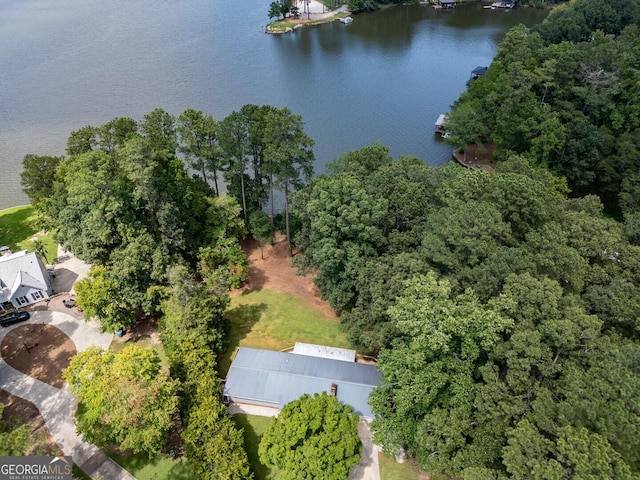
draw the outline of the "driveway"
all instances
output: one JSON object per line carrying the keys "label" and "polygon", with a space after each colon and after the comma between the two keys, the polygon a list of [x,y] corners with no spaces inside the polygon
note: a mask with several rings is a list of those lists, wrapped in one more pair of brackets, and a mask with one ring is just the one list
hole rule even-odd
{"label": "driveway", "polygon": [[[108,457],[94,445],[82,440],[75,430],[75,421],[76,399],[69,392],[68,386],[56,388],[26,375],[9,366],[0,355],[0,387],[8,392],[31,402],[38,408],[52,436],[65,455],[70,455],[75,463],[92,478],[107,480],[112,479],[135,480],[133,476]],[[26,323],[37,323],[55,326],[69,336],[74,343],[78,352],[82,351],[93,345],[108,349],[114,335],[100,333],[98,323],[79,320],[63,312],[38,310],[31,313],[31,318]],[[0,342],[9,331],[25,323],[21,323],[0,329]]]}
{"label": "driveway", "polygon": [[65,292],[74,293],[73,289],[75,282],[85,277],[91,268],[91,266],[73,255],[73,253],[64,251],[59,245],[58,250],[58,256],[54,266],[54,270],[56,275],[52,282],[52,286],[55,293],[61,293]]}
{"label": "driveway", "polygon": [[361,420],[358,425],[358,432],[363,445],[363,449],[359,465],[351,468],[348,480],[380,480],[379,463],[378,455],[379,447],[372,442],[372,436],[368,421]]}

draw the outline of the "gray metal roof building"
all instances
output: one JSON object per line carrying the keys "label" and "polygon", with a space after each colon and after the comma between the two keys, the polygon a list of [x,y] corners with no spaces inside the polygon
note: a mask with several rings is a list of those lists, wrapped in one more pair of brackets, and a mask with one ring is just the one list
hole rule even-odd
{"label": "gray metal roof building", "polygon": [[327,358],[344,361],[352,362],[356,362],[356,350],[347,349],[313,344],[298,342],[296,342],[291,353],[316,357]]}
{"label": "gray metal roof building", "polygon": [[305,393],[311,394],[332,391],[332,385],[336,385],[336,396],[340,401],[353,407],[356,414],[368,419],[373,419],[373,414],[368,403],[369,394],[380,382],[381,375],[375,366],[296,354],[240,347],[232,363],[225,383],[224,394],[231,402],[264,406],[280,409],[286,404],[300,397]]}

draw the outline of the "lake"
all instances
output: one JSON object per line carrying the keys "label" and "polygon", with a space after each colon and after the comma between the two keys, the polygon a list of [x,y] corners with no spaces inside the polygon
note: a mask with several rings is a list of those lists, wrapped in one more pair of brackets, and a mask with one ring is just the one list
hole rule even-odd
{"label": "lake", "polygon": [[265,35],[269,0],[247,0],[241,3],[210,0],[2,0],[0,10],[0,209],[29,202],[18,184],[22,159],[26,153],[63,155],[69,133],[85,125],[100,125],[115,117],[128,116],[138,120],[158,106],[177,116],[188,107],[205,111],[219,120],[248,103],[287,107],[304,118],[307,133],[315,140],[316,172],[321,174],[327,163],[345,152],[379,141],[391,148],[391,155],[416,155],[432,166],[449,160],[451,149],[434,136],[434,122],[464,90],[472,68],[489,65],[504,34],[515,24],[534,25],[542,21],[547,12],[520,7],[511,11],[483,9],[479,2],[447,11],[419,5],[401,6],[370,14],[355,15],[353,24],[346,26],[338,22],[301,29],[289,35]]}

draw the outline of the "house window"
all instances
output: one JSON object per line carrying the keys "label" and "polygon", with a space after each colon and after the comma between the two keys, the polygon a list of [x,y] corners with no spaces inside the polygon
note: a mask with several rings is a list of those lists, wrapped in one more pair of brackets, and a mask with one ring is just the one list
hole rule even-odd
{"label": "house window", "polygon": [[28,299],[26,297],[22,296],[18,297],[17,296],[16,301],[17,301],[19,305],[24,305],[28,303]]}
{"label": "house window", "polygon": [[39,299],[43,299],[44,297],[43,293],[40,291],[36,291],[31,294],[31,295],[34,301],[38,301]]}

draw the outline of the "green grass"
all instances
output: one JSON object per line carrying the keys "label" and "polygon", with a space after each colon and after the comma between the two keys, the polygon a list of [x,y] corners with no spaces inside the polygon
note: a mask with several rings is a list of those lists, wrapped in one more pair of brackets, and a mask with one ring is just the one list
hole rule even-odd
{"label": "green grass", "polygon": [[[32,238],[38,235],[39,229],[37,226],[37,215],[34,208],[30,206],[20,206],[0,211],[0,246],[8,245],[14,251],[25,250],[34,251]],[[53,234],[50,232],[45,235],[39,237],[44,243],[46,247],[46,263],[52,263],[57,257],[57,247],[56,243],[53,239]]]}
{"label": "green grass", "polygon": [[294,295],[267,290],[261,290],[233,297],[225,315],[230,323],[229,346],[220,360],[220,376],[225,378],[231,362],[231,357],[237,347],[241,346],[275,350],[281,350],[294,346],[296,341],[345,348],[352,348],[344,335],[339,328],[339,321],[327,317]]}
{"label": "green grass", "polygon": [[160,357],[162,366],[168,368],[169,364],[168,358],[166,354],[162,345],[157,343],[153,345],[151,337],[145,336],[147,337],[140,337],[136,339],[131,339],[124,342],[113,341],[108,349],[116,353],[120,352],[127,346],[133,344],[137,346],[146,348],[150,348],[156,351]]}
{"label": "green grass", "polygon": [[274,21],[266,26],[269,33],[285,33],[289,27],[292,29],[297,25],[318,25],[335,21],[335,20],[349,16],[349,12],[339,12],[331,16],[322,19],[314,20],[308,20],[306,14],[301,12],[299,18],[303,22],[292,22],[289,17],[286,19]]}
{"label": "green grass", "polygon": [[173,459],[167,456],[159,455],[150,456],[144,452],[140,454],[123,456],[116,454],[110,454],[111,458],[128,471],[138,480],[192,480],[192,475],[187,465],[186,461]]}
{"label": "green grass", "polygon": [[381,480],[420,480],[420,470],[416,464],[413,461],[409,460],[403,463],[397,463],[394,457],[386,454],[379,454],[379,460]]}
{"label": "green grass", "polygon": [[258,452],[259,443],[271,420],[271,418],[242,414],[237,414],[232,417],[238,427],[243,429],[243,433],[245,445],[250,465],[253,472],[255,480],[270,480],[275,479],[274,472],[268,467],[262,464],[259,459]]}

